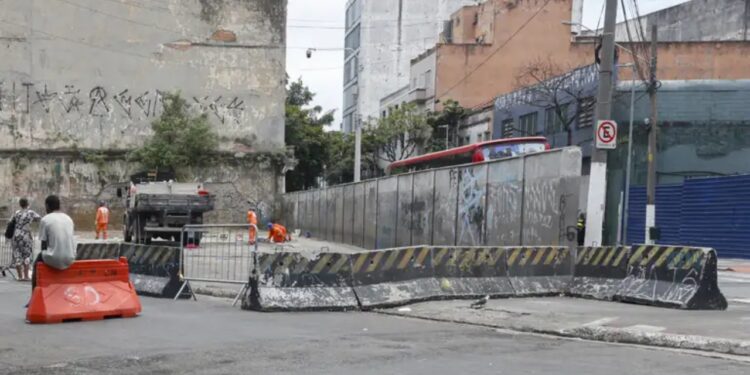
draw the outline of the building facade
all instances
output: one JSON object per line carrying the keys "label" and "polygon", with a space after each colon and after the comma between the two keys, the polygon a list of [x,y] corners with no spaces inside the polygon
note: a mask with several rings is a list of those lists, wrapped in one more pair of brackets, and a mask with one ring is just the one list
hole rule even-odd
{"label": "building facade", "polygon": [[62,197],[67,210],[86,227],[98,200],[107,201],[113,208],[115,221],[119,221],[121,205],[111,186],[123,182],[141,167],[127,160],[128,153],[145,142],[152,133],[151,124],[162,112],[165,93],[178,93],[186,100],[192,113],[206,115],[219,139],[222,162],[209,169],[187,171],[187,177],[206,182],[207,187],[220,195],[215,214],[222,220],[242,220],[240,202],[252,201],[270,210],[276,193],[283,189],[283,176],[275,158],[284,154],[285,43],[286,1],[249,0],[240,2],[231,0],[164,2],[151,6],[136,2],[36,2],[13,0],[0,3],[0,128],[0,205],[11,211],[18,197],[28,196],[38,210],[46,194],[55,193]]}
{"label": "building facade", "polygon": [[347,4],[346,23],[343,100],[343,118],[342,131],[351,132],[354,128],[356,121],[364,121],[380,116],[380,100],[410,83],[409,72],[411,60],[435,45],[446,21],[460,6],[475,3],[469,0],[349,0]]}

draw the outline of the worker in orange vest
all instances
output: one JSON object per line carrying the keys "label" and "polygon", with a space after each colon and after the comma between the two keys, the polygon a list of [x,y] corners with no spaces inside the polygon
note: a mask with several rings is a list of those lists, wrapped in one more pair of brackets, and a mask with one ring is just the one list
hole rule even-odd
{"label": "worker in orange vest", "polygon": [[[253,208],[250,208],[247,213],[247,220],[248,224],[251,224],[257,226],[258,222],[257,220],[257,216]],[[257,235],[257,231],[256,227],[252,226],[250,226],[249,231],[249,244],[253,246],[256,242]]]}
{"label": "worker in orange vest", "polygon": [[104,201],[99,203],[99,207],[96,213],[96,239],[99,239],[100,233],[102,233],[105,240],[109,237],[107,233],[110,211],[106,206]]}
{"label": "worker in orange vest", "polygon": [[274,222],[268,223],[269,234],[268,238],[269,242],[276,243],[281,243],[291,241],[291,237],[288,233],[286,228],[282,225]]}

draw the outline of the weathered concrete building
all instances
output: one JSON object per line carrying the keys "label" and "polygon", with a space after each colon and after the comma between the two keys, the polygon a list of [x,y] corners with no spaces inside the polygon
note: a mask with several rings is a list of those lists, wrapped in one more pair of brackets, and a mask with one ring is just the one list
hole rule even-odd
{"label": "weathered concrete building", "polygon": [[89,0],[40,2],[11,0],[0,3],[0,182],[0,206],[13,207],[15,198],[27,195],[38,209],[45,194],[56,193],[63,197],[66,207],[84,228],[91,223],[95,201],[106,200],[117,210],[118,203],[111,185],[124,181],[140,167],[125,160],[128,152],[144,143],[151,132],[150,123],[161,114],[163,94],[178,92],[189,103],[191,112],[206,114],[219,137],[223,161],[205,170],[188,171],[193,179],[207,181],[207,186],[219,194],[217,215],[223,221],[240,220],[248,199],[270,209],[275,193],[282,189],[281,172],[284,157],[285,37],[286,0],[170,0],[158,2]]}

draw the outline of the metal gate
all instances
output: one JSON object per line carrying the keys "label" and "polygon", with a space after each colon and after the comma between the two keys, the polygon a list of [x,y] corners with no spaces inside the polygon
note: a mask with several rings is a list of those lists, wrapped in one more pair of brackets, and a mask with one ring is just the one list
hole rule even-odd
{"label": "metal gate", "polygon": [[[243,292],[248,288],[251,269],[258,250],[257,239],[257,226],[253,225],[215,224],[217,225],[187,225],[182,228],[181,235],[181,254],[180,267],[183,283],[175,298],[176,300],[187,287],[195,299],[190,282],[206,282],[242,285],[240,290],[233,301],[233,305],[236,304]],[[250,244],[250,232],[251,228],[255,230],[256,240],[255,244]]]}

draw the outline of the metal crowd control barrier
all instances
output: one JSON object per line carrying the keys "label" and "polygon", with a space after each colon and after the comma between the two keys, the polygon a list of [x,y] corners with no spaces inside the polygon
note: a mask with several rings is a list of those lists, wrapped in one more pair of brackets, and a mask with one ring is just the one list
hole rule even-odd
{"label": "metal crowd control barrier", "polygon": [[[258,250],[258,227],[252,224],[244,225],[228,225],[216,224],[214,225],[185,225],[181,232],[181,249],[180,268],[183,282],[175,298],[179,298],[186,286],[195,299],[190,282],[206,282],[243,285],[233,302],[235,306],[239,299],[249,286],[250,273]],[[250,228],[255,228],[256,240],[254,244],[250,244]]]}
{"label": "metal crowd control barrier", "polygon": [[[17,278],[14,272],[14,267],[12,267],[13,256],[12,251],[12,244],[10,239],[6,239],[4,235],[0,235],[0,271],[2,276],[4,277],[9,273],[13,278]],[[0,226],[4,232],[5,228],[7,224],[7,220],[0,220]]]}

